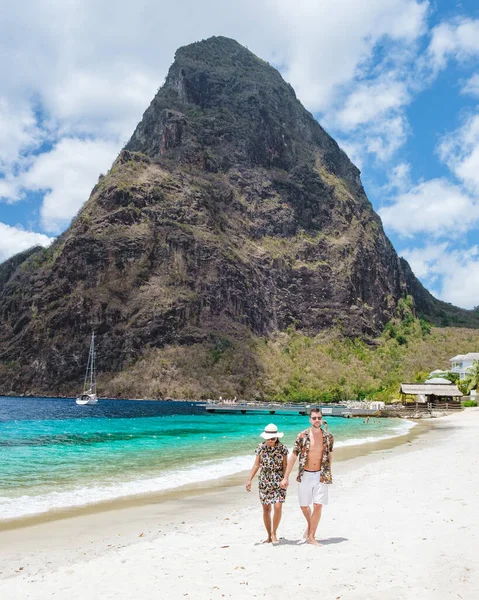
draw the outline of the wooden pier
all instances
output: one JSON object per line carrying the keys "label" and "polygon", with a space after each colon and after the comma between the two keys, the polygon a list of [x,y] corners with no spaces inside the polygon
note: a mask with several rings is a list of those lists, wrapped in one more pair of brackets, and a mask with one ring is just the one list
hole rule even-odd
{"label": "wooden pier", "polygon": [[[290,414],[309,415],[312,405],[308,404],[290,404],[268,403],[237,403],[209,402],[201,405],[210,413],[238,413],[245,414],[249,413],[276,414]],[[353,417],[351,416],[366,416],[375,414],[378,411],[363,409],[349,409],[348,407],[339,405],[320,406],[323,416]]]}
{"label": "wooden pier", "polygon": [[[391,405],[380,409],[354,408],[338,404],[331,404],[320,406],[322,413],[324,417],[341,417],[345,418],[356,417],[384,417],[409,418],[418,413],[431,414],[435,411],[446,413],[456,410],[463,410],[460,403],[453,403],[430,404],[422,403],[412,403],[405,406]],[[198,405],[210,413],[238,413],[242,414],[253,413],[264,414],[309,415],[311,408],[316,405],[309,404],[245,402],[219,402],[211,401]]]}

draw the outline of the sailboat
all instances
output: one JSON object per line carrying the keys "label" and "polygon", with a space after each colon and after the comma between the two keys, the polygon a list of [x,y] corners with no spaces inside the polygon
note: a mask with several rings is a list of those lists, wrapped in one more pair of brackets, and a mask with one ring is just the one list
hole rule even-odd
{"label": "sailboat", "polygon": [[76,399],[76,404],[81,405],[92,405],[97,403],[98,401],[96,393],[96,380],[95,363],[96,359],[94,342],[95,340],[94,332],[92,332],[91,340],[84,382],[83,391]]}

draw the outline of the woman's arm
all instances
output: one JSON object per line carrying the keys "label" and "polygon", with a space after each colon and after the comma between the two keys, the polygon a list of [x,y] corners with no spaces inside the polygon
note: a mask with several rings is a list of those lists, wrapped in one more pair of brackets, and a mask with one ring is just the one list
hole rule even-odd
{"label": "woman's arm", "polygon": [[283,475],[286,471],[287,466],[288,458],[287,460],[287,455],[283,455]]}
{"label": "woman's arm", "polygon": [[259,464],[260,458],[259,453],[256,457],[255,461],[252,468],[249,479],[246,485],[246,491],[250,492],[251,490],[252,481],[254,477],[259,469]]}
{"label": "woman's arm", "polygon": [[286,490],[289,484],[289,476],[294,466],[297,456],[293,451],[287,462],[287,466],[284,475],[283,479],[280,483],[280,487],[281,487]]}

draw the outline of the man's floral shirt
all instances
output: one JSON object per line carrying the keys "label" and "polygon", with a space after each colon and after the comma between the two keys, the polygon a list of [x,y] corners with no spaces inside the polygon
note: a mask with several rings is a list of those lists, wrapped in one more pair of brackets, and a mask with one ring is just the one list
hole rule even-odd
{"label": "man's floral shirt", "polygon": [[[297,437],[293,447],[292,452],[299,457],[299,469],[297,479],[299,483],[302,478],[307,460],[311,443],[310,432],[309,428],[299,434]],[[327,484],[332,484],[332,479],[330,457],[330,452],[333,452],[334,440],[333,435],[323,429],[321,429],[323,436],[323,452],[321,469],[320,482]]]}

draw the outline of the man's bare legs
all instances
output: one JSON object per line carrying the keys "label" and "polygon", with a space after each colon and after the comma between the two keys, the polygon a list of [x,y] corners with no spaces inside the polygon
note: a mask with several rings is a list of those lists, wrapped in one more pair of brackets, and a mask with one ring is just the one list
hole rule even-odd
{"label": "man's bare legs", "polygon": [[311,525],[311,510],[309,506],[301,506],[301,509],[306,519],[307,523],[307,527],[303,536],[306,539],[308,539],[310,531]]}
{"label": "man's bare legs", "polygon": [[310,544],[319,546],[320,544],[315,538],[317,527],[318,527],[322,512],[322,504],[313,504],[313,510],[310,518],[309,527],[309,533],[307,541]]}
{"label": "man's bare legs", "polygon": [[307,523],[307,527],[303,536],[309,544],[316,545],[320,545],[315,538],[316,531],[321,517],[322,509],[322,504],[314,504],[312,512],[309,506],[301,506],[301,509],[306,519]]}
{"label": "man's bare legs", "polygon": [[263,519],[264,523],[267,533],[267,539],[263,542],[266,543],[271,543],[272,539],[271,513],[271,511],[272,505],[268,504],[263,504]]}
{"label": "man's bare legs", "polygon": [[283,504],[280,502],[274,503],[273,521],[271,539],[272,543],[275,544],[279,543],[277,536],[277,529],[280,523],[282,515],[282,508]]}

